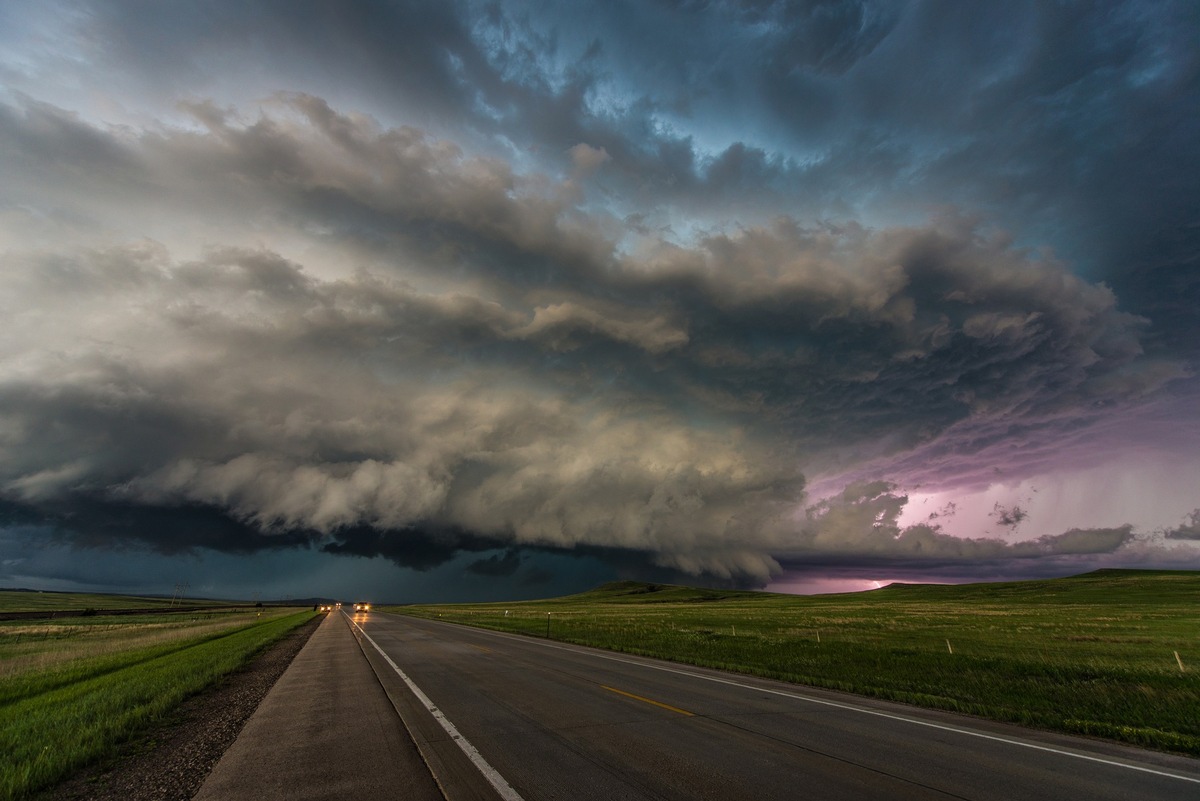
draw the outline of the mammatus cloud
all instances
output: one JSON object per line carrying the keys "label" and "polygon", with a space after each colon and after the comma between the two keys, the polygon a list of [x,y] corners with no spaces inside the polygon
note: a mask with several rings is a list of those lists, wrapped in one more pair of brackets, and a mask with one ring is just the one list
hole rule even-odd
{"label": "mammatus cloud", "polygon": [[[411,127],[390,128],[309,95],[285,93],[250,119],[206,101],[186,104],[196,126],[104,129],[36,100],[0,107],[0,131],[26,158],[6,167],[2,296],[7,335],[0,347],[0,491],[11,513],[101,540],[122,519],[160,547],[245,549],[315,544],[335,552],[386,555],[404,564],[429,565],[458,551],[501,547],[634,552],[664,568],[725,579],[763,581],[794,555],[933,554],[963,559],[1111,551],[1127,542],[1129,529],[1078,532],[1015,544],[951,538],[932,525],[896,529],[902,499],[889,484],[854,484],[837,500],[805,508],[805,470],[900,462],[914,448],[941,449],[948,465],[996,441],[1035,446],[1049,429],[1098,426],[1184,373],[1180,363],[1143,354],[1144,320],[1120,310],[1112,291],[957,215],[921,226],[872,229],[855,224],[803,224],[790,217],[682,237],[636,229],[588,202],[589,182],[613,160],[605,150],[580,142],[564,175],[527,172]],[[171,526],[173,511],[192,523]]]}

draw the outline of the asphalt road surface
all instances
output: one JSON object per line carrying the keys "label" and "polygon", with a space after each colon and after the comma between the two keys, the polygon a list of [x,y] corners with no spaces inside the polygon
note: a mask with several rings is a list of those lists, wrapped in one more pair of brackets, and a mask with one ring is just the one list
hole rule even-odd
{"label": "asphalt road surface", "polygon": [[[1200,761],[795,686],[539,640],[378,613],[346,617],[395,710],[399,712],[441,789],[451,801],[466,799],[604,799],[821,799],[970,799],[1004,801],[1019,799],[1200,799]],[[364,772],[380,765],[373,758],[361,761]]]}

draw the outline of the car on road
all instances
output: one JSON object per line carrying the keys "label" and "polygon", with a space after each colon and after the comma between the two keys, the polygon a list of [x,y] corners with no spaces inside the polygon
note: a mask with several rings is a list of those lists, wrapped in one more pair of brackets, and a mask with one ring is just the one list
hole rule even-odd
{"label": "car on road", "polygon": [[365,602],[356,602],[354,605],[354,610],[356,613],[361,612],[370,612],[370,604]]}

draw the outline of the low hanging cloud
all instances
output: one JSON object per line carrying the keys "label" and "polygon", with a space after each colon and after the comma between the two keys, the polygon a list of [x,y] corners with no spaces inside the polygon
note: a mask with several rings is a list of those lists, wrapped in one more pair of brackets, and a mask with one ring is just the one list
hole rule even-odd
{"label": "low hanging cloud", "polygon": [[[533,548],[635,552],[662,569],[761,583],[795,555],[934,554],[966,559],[1110,552],[1127,542],[1129,528],[1075,532],[1023,543],[955,539],[930,526],[895,529],[903,499],[887,484],[853,485],[840,501],[806,508],[806,470],[899,464],[917,448],[944,449],[943,483],[955,481],[952,464],[1003,434],[1010,446],[1096,425],[1152,395],[1185,372],[1180,364],[1143,354],[1145,320],[1120,310],[1113,292],[954,213],[922,226],[879,229],[791,219],[679,237],[636,230],[587,202],[587,182],[609,166],[609,153],[581,142],[569,175],[527,173],[410,127],[388,128],[308,94],[283,94],[252,120],[208,102],[190,102],[191,128],[101,129],[42,102],[0,107],[0,128],[27,159],[7,166],[5,233],[12,244],[0,256],[0,301],[10,335],[0,345],[0,492],[9,514],[97,540],[122,535],[104,520],[147,519],[128,528],[165,549],[212,547],[230,550],[310,545],[425,567],[464,549]],[[171,526],[172,511],[206,524]]]}
{"label": "low hanging cloud", "polygon": [[1163,531],[1163,536],[1169,540],[1200,541],[1200,508],[1194,510],[1188,515],[1186,520],[1176,527]]}
{"label": "low hanging cloud", "polygon": [[994,520],[996,524],[1015,532],[1029,516],[1029,513],[1019,505],[1005,506],[997,502],[989,516]]}
{"label": "low hanging cloud", "polygon": [[497,554],[474,561],[467,566],[466,571],[485,576],[511,576],[520,568],[522,560],[519,553],[514,550],[509,550],[501,554]]}
{"label": "low hanging cloud", "polygon": [[925,561],[931,563],[992,561],[1067,556],[1093,556],[1110,554],[1135,540],[1131,525],[1094,529],[1073,529],[1063,533],[1014,542],[991,538],[965,538],[944,534],[938,525],[929,523],[901,526],[898,521],[908,499],[893,483],[883,481],[850,485],[841,493],[808,507],[799,528],[798,547],[787,557],[790,562],[803,563],[807,557],[890,557],[910,562]]}

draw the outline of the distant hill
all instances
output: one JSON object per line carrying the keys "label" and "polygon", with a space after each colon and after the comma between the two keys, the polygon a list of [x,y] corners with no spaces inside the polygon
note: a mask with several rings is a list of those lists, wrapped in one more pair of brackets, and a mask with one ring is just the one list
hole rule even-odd
{"label": "distant hill", "polygon": [[[841,595],[863,599],[941,601],[1018,599],[1028,602],[1046,601],[1088,603],[1111,598],[1111,593],[1119,593],[1122,599],[1134,602],[1152,602],[1176,593],[1192,593],[1200,591],[1200,571],[1116,569],[1102,569],[1070,577],[1016,581],[959,584],[893,583],[879,589]],[[560,604],[625,604],[739,602],[779,602],[785,599],[799,600],[809,597],[749,590],[723,590],[667,584],[632,581],[618,581],[603,584],[585,592],[539,601],[526,601],[521,604],[553,603]]]}

